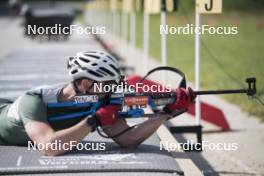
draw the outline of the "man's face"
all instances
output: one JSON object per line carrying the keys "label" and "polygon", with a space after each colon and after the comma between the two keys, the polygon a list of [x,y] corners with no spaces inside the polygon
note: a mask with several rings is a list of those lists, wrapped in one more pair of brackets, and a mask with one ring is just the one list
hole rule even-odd
{"label": "man's face", "polygon": [[113,88],[117,85],[116,84],[114,81],[110,81],[96,82],[86,79],[81,82],[81,88],[83,88],[83,90],[82,92],[86,94],[98,94],[100,98],[102,98],[113,93],[115,91],[111,88]]}

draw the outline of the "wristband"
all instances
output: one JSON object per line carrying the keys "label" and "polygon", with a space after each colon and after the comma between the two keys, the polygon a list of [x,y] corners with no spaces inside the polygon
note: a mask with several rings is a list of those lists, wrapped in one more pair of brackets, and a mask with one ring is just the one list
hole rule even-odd
{"label": "wristband", "polygon": [[92,116],[87,118],[86,122],[88,126],[92,128],[91,132],[94,132],[99,125],[97,116],[95,115]]}

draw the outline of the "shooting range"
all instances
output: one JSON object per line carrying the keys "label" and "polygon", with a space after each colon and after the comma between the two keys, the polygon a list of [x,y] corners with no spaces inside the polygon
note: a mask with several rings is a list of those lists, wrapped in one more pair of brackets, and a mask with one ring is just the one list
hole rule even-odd
{"label": "shooting range", "polygon": [[[4,0],[0,5],[0,34],[1,38],[0,65],[0,175],[118,175],[192,175],[264,175],[263,139],[264,129],[263,123],[264,115],[264,44],[264,3],[260,0],[239,0],[235,1],[213,0],[112,0],[42,1]],[[37,141],[40,129],[44,143],[58,139],[64,144],[73,137],[78,144],[73,149],[56,155],[45,148],[41,151],[41,146],[31,149],[15,140],[25,137],[30,141]],[[124,86],[111,88],[111,94],[92,90],[97,82],[109,86]],[[38,126],[28,127],[35,119],[29,115],[40,112],[37,122]],[[99,111],[107,106],[112,106],[108,110],[104,109],[103,114],[107,114],[104,118],[99,116]],[[22,107],[27,107],[26,117],[22,111]],[[42,122],[49,125],[42,130]],[[35,109],[30,107],[30,103],[36,105]],[[33,103],[35,96],[40,100]],[[45,128],[51,130],[46,134]],[[116,105],[118,110],[113,114]],[[28,100],[23,96],[31,96]],[[137,85],[143,86],[136,90]]]}

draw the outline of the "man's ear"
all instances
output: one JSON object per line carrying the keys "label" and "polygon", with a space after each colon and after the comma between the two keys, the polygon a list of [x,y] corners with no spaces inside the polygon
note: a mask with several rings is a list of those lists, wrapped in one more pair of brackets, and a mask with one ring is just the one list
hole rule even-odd
{"label": "man's ear", "polygon": [[88,87],[89,88],[92,86],[93,82],[93,81],[86,79],[82,79],[80,82],[79,87],[80,85],[80,91],[83,93],[85,93]]}

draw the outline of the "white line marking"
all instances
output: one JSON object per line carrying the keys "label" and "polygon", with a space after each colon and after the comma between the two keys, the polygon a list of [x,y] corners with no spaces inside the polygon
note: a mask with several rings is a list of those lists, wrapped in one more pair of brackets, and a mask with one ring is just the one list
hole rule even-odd
{"label": "white line marking", "polygon": [[18,166],[18,168],[21,164],[22,157],[21,154],[18,158],[16,166]]}
{"label": "white line marking", "polygon": [[18,75],[14,74],[10,75],[5,75],[4,77],[0,77],[0,81],[18,81],[22,80],[23,81],[30,80],[47,79],[53,78],[54,79],[63,79],[63,77],[65,81],[66,76],[64,75],[67,75],[62,73],[54,74],[47,74],[35,73],[37,74],[32,75],[34,74],[22,74],[24,75],[20,74]]}

